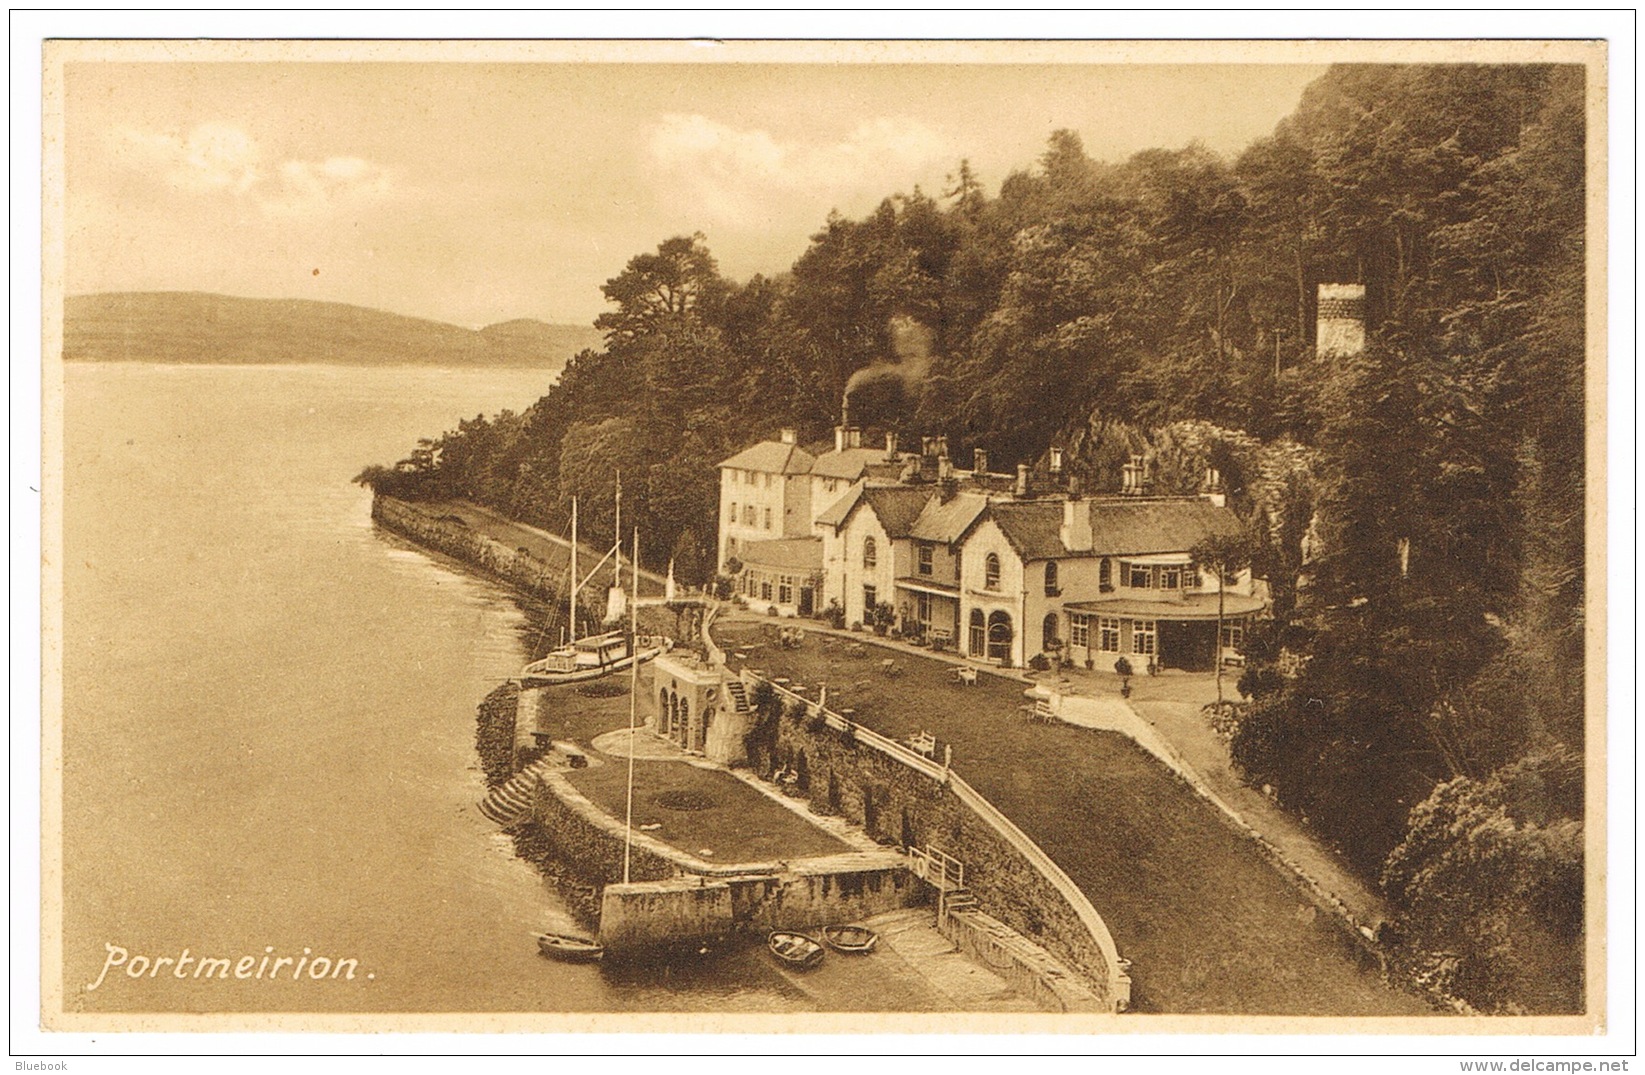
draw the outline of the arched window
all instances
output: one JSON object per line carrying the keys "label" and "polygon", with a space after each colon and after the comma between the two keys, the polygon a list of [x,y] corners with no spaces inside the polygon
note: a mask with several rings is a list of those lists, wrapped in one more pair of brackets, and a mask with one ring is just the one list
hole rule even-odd
{"label": "arched window", "polygon": [[984,583],[985,589],[994,590],[999,589],[1001,572],[999,556],[992,552],[987,555],[985,562],[985,579]]}
{"label": "arched window", "polygon": [[1111,591],[1113,587],[1112,578],[1112,561],[1107,557],[1101,559],[1099,566],[1099,587],[1102,592]]}
{"label": "arched window", "polygon": [[1059,629],[1058,616],[1055,612],[1046,614],[1042,624],[1042,649],[1049,650],[1057,648],[1059,643]]}
{"label": "arched window", "polygon": [[874,568],[877,563],[877,549],[875,539],[871,536],[864,538],[863,549],[863,566],[866,568]]}
{"label": "arched window", "polygon": [[987,645],[986,638],[986,625],[983,612],[979,609],[972,609],[969,620],[969,638],[968,653],[972,656],[980,657],[985,655]]}
{"label": "arched window", "polygon": [[1010,615],[1002,611],[996,611],[989,616],[987,626],[987,654],[990,659],[1005,663],[1010,661],[1013,633]]}
{"label": "arched window", "polygon": [[1054,561],[1049,561],[1045,568],[1044,591],[1047,596],[1058,596],[1060,592],[1058,581],[1058,564]]}

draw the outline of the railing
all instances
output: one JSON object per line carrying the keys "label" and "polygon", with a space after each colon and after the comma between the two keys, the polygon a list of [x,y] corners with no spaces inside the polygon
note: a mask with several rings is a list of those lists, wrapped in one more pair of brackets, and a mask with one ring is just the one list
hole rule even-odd
{"label": "railing", "polygon": [[763,676],[744,670],[744,677],[769,684],[778,696],[801,702],[814,713],[820,711],[826,724],[837,730],[850,730],[857,742],[865,744],[948,787],[964,805],[996,831],[1044,877],[1072,909],[1097,946],[1106,963],[1109,979],[1106,984],[1118,1011],[1129,1005],[1131,979],[1126,972],[1130,962],[1121,958],[1104,920],[1082,891],[1042,849],[994,805],[950,769],[925,758],[906,745],[874,732]]}
{"label": "railing", "polygon": [[964,887],[964,863],[930,844],[923,848],[909,847],[905,849],[915,865],[914,872],[922,879],[943,889]]}

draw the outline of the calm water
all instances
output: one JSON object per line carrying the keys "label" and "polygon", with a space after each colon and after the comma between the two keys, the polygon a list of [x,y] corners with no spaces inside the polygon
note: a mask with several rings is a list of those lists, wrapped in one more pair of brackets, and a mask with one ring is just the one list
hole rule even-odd
{"label": "calm water", "polygon": [[[416,440],[482,411],[525,407],[548,387],[543,373],[313,367],[189,367],[134,365],[71,365],[67,371],[64,656],[64,990],[68,1009],[154,1012],[264,1010],[361,1011],[794,1010],[865,1002],[800,992],[753,951],[661,979],[551,963],[536,955],[531,929],[570,922],[550,890],[473,808],[484,790],[474,751],[475,704],[522,663],[519,610],[507,594],[374,530],[367,495],[347,481],[367,462],[393,462]],[[86,991],[105,965],[106,943],[146,957],[302,955],[358,959],[356,980],[223,980],[109,974],[97,991]]]}

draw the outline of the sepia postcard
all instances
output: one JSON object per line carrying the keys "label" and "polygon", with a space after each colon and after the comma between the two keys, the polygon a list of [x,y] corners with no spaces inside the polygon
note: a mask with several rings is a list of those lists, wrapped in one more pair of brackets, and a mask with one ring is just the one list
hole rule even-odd
{"label": "sepia postcard", "polygon": [[1607,1031],[1606,422],[1606,41],[108,41],[44,42],[41,1026],[68,1035],[190,1031],[1172,1035],[1578,1036]]}

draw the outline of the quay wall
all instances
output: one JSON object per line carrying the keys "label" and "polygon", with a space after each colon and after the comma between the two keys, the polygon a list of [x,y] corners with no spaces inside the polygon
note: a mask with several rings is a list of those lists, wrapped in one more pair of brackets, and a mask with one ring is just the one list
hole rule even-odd
{"label": "quay wall", "polygon": [[615,957],[714,939],[736,933],[763,933],[773,929],[813,930],[824,924],[857,920],[922,903],[928,893],[898,855],[848,854],[825,859],[796,862],[775,873],[723,877],[693,876],[605,886],[602,895],[599,940]]}
{"label": "quay wall", "polygon": [[1098,994],[1064,968],[1044,949],[989,915],[975,909],[961,909],[939,917],[937,929],[974,962],[987,968],[1008,982],[1014,989],[1046,1010],[1064,1012],[1104,1012],[1112,1009]]}
{"label": "quay wall", "polygon": [[[543,560],[520,548],[512,548],[420,504],[376,494],[372,501],[371,516],[378,524],[419,544],[436,550],[481,570],[526,593],[557,605],[566,599],[559,582],[564,571],[551,569]],[[593,617],[603,613],[603,605],[599,608],[580,602]]]}

